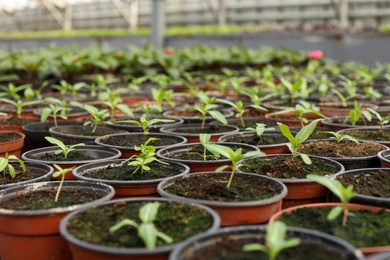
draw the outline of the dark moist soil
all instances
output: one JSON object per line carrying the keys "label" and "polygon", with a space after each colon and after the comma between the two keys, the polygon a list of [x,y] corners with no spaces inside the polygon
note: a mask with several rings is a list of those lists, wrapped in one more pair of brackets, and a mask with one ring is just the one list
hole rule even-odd
{"label": "dark moist soil", "polygon": [[[378,121],[379,120],[373,119],[370,121],[364,120],[366,119],[360,119],[356,122],[355,126],[379,126]],[[340,124],[345,125],[352,126],[351,122],[350,122],[348,117],[344,118],[333,118],[328,122],[335,124]]]}
{"label": "dark moist soil", "polygon": [[24,125],[35,122],[39,122],[39,118],[36,119],[24,118],[13,117],[15,116],[0,121],[0,129],[2,125],[3,126],[19,126]]}
{"label": "dark moist soil", "polygon": [[199,134],[204,133],[208,134],[219,133],[223,133],[232,131],[232,128],[227,126],[220,125],[216,125],[206,124],[203,130],[199,127],[187,128],[189,127],[183,128],[176,128],[172,129],[174,132],[188,134]]}
{"label": "dark moist soil", "polygon": [[137,168],[133,166],[129,166],[126,164],[122,166],[108,163],[106,167],[102,169],[98,170],[90,171],[84,173],[83,176],[96,179],[113,180],[122,180],[126,181],[147,180],[159,179],[168,177],[176,175],[182,173],[183,168],[176,166],[177,165],[163,164],[155,161],[148,165],[151,168],[150,171],[144,171],[142,174],[140,169],[134,175],[133,172]]}
{"label": "dark moist soil", "polygon": [[244,164],[240,167],[240,171],[249,173],[253,173],[262,175],[274,178],[289,179],[305,179],[307,174],[314,174],[322,176],[328,176],[334,174],[340,170],[337,167],[329,165],[326,161],[319,158],[311,158],[312,164],[309,165],[304,163],[300,158],[293,159],[292,156],[290,158],[274,156],[272,157],[256,157],[246,160]]}
{"label": "dark moist soil", "polygon": [[[111,247],[126,248],[145,248],[143,241],[137,236],[137,230],[131,226],[125,226],[116,232],[110,233],[109,228],[125,218],[131,219],[140,224],[138,213],[140,208],[146,202],[133,202],[129,203],[123,202],[118,202],[114,204],[91,208],[84,211],[75,218],[71,219],[67,227],[68,231],[74,236],[79,239],[94,244]],[[188,204],[165,202],[161,202],[158,211],[156,219],[154,223],[158,230],[172,237],[175,243],[180,242],[194,235],[204,232],[212,226],[213,219],[208,212]],[[166,245],[163,240],[157,238],[157,246],[161,246]]]}
{"label": "dark moist soil", "polygon": [[363,142],[357,143],[350,141],[341,142],[339,143],[331,141],[316,141],[300,145],[298,151],[306,154],[327,157],[340,158],[344,158],[363,157],[374,156],[380,151],[384,150],[384,147],[374,142]]}
{"label": "dark moist soil", "polygon": [[0,143],[2,143],[9,142],[15,140],[20,139],[23,137],[19,134],[14,132],[7,132],[3,133],[0,133]]}
{"label": "dark moist soil", "polygon": [[[227,234],[217,238],[207,247],[193,253],[188,249],[188,256],[184,259],[189,260],[202,260],[206,259],[221,260],[268,260],[269,258],[266,254],[260,251],[243,251],[242,248],[245,244],[256,243],[265,244],[264,238],[260,235],[256,238],[244,238],[231,234]],[[277,260],[302,260],[309,259],[322,260],[337,259],[341,260],[354,259],[353,257],[345,253],[330,247],[322,248],[320,246],[322,241],[319,240],[314,244],[313,240],[309,245],[308,238],[302,239],[300,245],[296,247],[285,249],[278,255]],[[293,238],[289,236],[288,239]]]}
{"label": "dark moist soil", "polygon": [[47,173],[47,170],[31,167],[26,166],[26,170],[24,173],[20,165],[16,164],[11,164],[15,167],[16,174],[15,178],[11,178],[9,174],[8,166],[3,172],[0,173],[0,185],[4,185],[8,184],[21,182],[37,178]]}
{"label": "dark moist soil", "polygon": [[312,229],[333,235],[349,242],[357,247],[365,247],[386,246],[390,244],[390,213],[383,210],[376,214],[366,210],[350,212],[347,221],[347,225],[344,227],[341,226],[342,220],[342,213],[339,217],[332,221],[327,220],[327,215],[332,207],[317,208],[305,207],[296,210],[289,214],[283,214],[279,219],[289,226],[299,227]]}
{"label": "dark moist soil", "polygon": [[60,133],[65,134],[73,135],[84,136],[95,136],[99,137],[105,135],[113,134],[117,134],[119,132],[113,129],[112,131],[99,131],[99,129],[96,130],[96,131],[92,133],[91,131],[83,131],[61,130]]}
{"label": "dark moist soil", "polygon": [[345,186],[352,184],[354,187],[354,191],[360,195],[364,195],[385,198],[390,198],[390,186],[389,188],[390,181],[390,177],[389,172],[384,171],[380,170],[374,170],[353,174],[344,174],[337,177],[338,180]]}
{"label": "dark moist soil", "polygon": [[[148,140],[149,136],[145,136],[146,139],[139,135],[133,136],[129,135],[125,137],[123,136],[110,136],[106,138],[100,139],[100,142],[104,144],[120,147],[134,148],[134,146],[139,146],[145,142],[143,141]],[[150,142],[150,145],[152,145],[156,147],[166,146],[170,145],[177,144],[183,140],[174,137],[162,136],[157,136],[158,140],[154,140]]]}
{"label": "dark moist soil", "polygon": [[[204,150],[203,146],[200,144],[198,145],[191,145],[189,149],[185,151],[181,152],[179,151],[175,151],[167,152],[166,156],[173,159],[187,160],[194,161],[204,161],[204,157],[203,156]],[[254,151],[254,149],[250,149],[243,147],[239,145],[229,144],[221,144],[227,146],[235,150],[242,148],[242,153],[244,154],[250,151]],[[221,160],[221,159],[225,160],[228,158],[222,157],[216,157],[210,152],[206,150],[206,161],[210,161]]]}
{"label": "dark moist soil", "polygon": [[9,199],[4,200],[4,199],[0,201],[0,208],[4,209],[23,210],[39,210],[55,208],[64,207],[81,204],[87,203],[102,197],[102,195],[93,191],[89,190],[72,190],[62,189],[57,202],[55,202],[55,198],[57,190],[57,188],[53,188],[49,190],[33,191],[23,194],[19,194],[16,196]]}
{"label": "dark moist soil", "polygon": [[262,200],[273,197],[280,194],[280,187],[275,183],[270,180],[256,178],[256,176],[245,176],[236,175],[233,180],[231,187],[226,189],[227,182],[230,176],[226,175],[224,176],[218,173],[214,173],[212,174],[204,174],[185,177],[175,181],[176,182],[163,190],[167,192],[178,196],[195,199],[208,200],[213,201],[234,202],[249,201]]}
{"label": "dark moist soil", "polygon": [[390,131],[385,130],[383,131],[379,131],[379,129],[375,130],[359,130],[355,129],[353,130],[347,130],[343,131],[343,134],[346,134],[354,137],[359,140],[367,140],[380,141],[384,141],[389,142],[390,140]]}
{"label": "dark moist soil", "polygon": [[72,151],[68,153],[67,158],[64,158],[64,156],[61,152],[61,154],[54,154],[54,152],[50,153],[40,154],[34,155],[30,155],[31,159],[39,160],[44,161],[86,161],[95,159],[97,159],[90,156],[89,156],[77,151]]}
{"label": "dark moist soil", "polygon": [[251,135],[246,135],[236,134],[238,135],[233,135],[226,138],[226,141],[230,142],[243,143],[251,145],[259,146],[264,145],[282,144],[288,142],[288,139],[281,134],[280,135],[276,134],[263,134],[261,138],[255,134]]}

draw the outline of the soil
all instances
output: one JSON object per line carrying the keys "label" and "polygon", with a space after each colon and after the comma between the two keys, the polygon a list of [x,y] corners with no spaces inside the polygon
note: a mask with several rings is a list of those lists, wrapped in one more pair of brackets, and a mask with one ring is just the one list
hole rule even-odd
{"label": "soil", "polygon": [[30,155],[31,159],[43,161],[73,161],[75,162],[80,161],[84,161],[96,159],[90,156],[84,154],[75,150],[77,151],[72,151],[68,153],[67,158],[64,158],[64,156],[61,152],[61,154],[55,154],[54,152],[42,154],[32,155]]}
{"label": "soil", "polygon": [[15,132],[3,132],[5,133],[0,133],[0,143],[2,143],[9,142],[14,140],[21,139],[22,137],[22,135]]}
{"label": "soil", "polygon": [[307,174],[314,174],[324,176],[328,176],[334,174],[340,170],[338,167],[332,166],[327,162],[320,158],[311,158],[313,164],[306,164],[302,161],[300,157],[295,159],[291,156],[290,158],[275,156],[269,157],[256,157],[245,160],[244,164],[240,167],[240,171],[245,172],[258,174],[274,178],[289,179],[305,179]]}
{"label": "soil", "polygon": [[[368,121],[362,118],[360,118],[356,123],[354,126],[379,126],[378,121],[379,120],[373,119],[370,121]],[[334,124],[338,124],[352,126],[352,125],[349,120],[349,117],[344,117],[340,118],[333,118],[329,119],[329,123]]]}
{"label": "soil", "polygon": [[259,146],[264,145],[281,144],[289,142],[288,139],[281,134],[270,134],[264,133],[261,137],[261,138],[255,134],[251,135],[240,135],[242,134],[232,135],[226,137],[226,141],[230,142],[243,143],[251,145]]}
{"label": "soil", "polygon": [[177,166],[172,164],[163,164],[155,161],[147,165],[151,168],[150,171],[145,171],[141,174],[139,169],[136,174],[133,173],[136,167],[132,166],[128,166],[127,164],[121,165],[112,164],[108,163],[103,169],[85,172],[83,175],[85,177],[108,180],[121,180],[126,181],[147,180],[160,179],[176,175],[182,173],[183,168]]}
{"label": "soil", "polygon": [[[177,150],[178,151],[172,150],[163,155],[165,156],[174,159],[195,161],[204,161],[203,152],[204,154],[204,150],[204,149],[202,145],[200,144],[196,145],[191,145],[188,150],[178,148],[185,151],[181,151]],[[254,149],[250,149],[247,147],[243,147],[238,144],[237,145],[233,144],[228,144],[226,143],[221,145],[227,146],[235,150],[242,148],[242,153],[244,154],[250,151],[255,151]],[[206,150],[206,161],[214,161],[224,159],[222,160],[227,160],[227,158],[223,157],[216,157],[210,152]]]}
{"label": "soil", "polygon": [[[130,135],[125,136],[127,137],[122,136],[118,136],[112,135],[114,136],[108,136],[110,137],[100,139],[101,144],[105,144],[119,147],[134,148],[134,146],[139,146],[144,143],[144,138],[143,138],[139,135],[132,136]],[[164,136],[154,136],[159,139],[157,140],[151,141],[150,144],[156,147],[166,146],[171,145],[177,144],[183,140],[174,137]],[[145,136],[146,140],[149,138],[149,137],[150,136]]]}
{"label": "soil", "polygon": [[6,168],[0,175],[0,185],[4,185],[8,184],[21,182],[37,178],[47,173],[47,170],[41,169],[34,167],[28,167],[26,164],[26,171],[24,172],[20,166],[19,164],[11,164],[15,167],[16,174],[15,178],[11,178],[7,166]]}
{"label": "soil", "polygon": [[[189,250],[187,251],[186,260],[202,260],[206,259],[221,260],[268,260],[269,258],[266,254],[260,251],[243,251],[242,247],[247,244],[252,243],[258,243],[265,244],[263,237],[259,235],[257,238],[247,238],[242,235],[239,237],[233,234],[226,234],[212,241],[207,247],[202,250],[198,250],[193,253]],[[354,259],[344,253],[340,253],[340,250],[335,250],[335,248],[329,247],[322,247],[319,245],[321,241],[316,242],[310,241],[306,238],[301,240],[300,246],[285,249],[278,255],[277,260],[298,260],[309,259],[322,260],[337,259],[341,260],[345,259]]]}
{"label": "soil", "polygon": [[230,175],[223,175],[219,173],[214,173],[210,174],[198,174],[176,180],[175,183],[163,189],[167,192],[178,196],[195,199],[207,200],[211,201],[234,202],[251,201],[262,200],[273,197],[281,193],[280,186],[271,180],[256,178],[256,176],[242,175],[236,175],[233,180],[232,184],[229,189],[226,186]]}
{"label": "soil", "polygon": [[40,121],[39,118],[35,119],[29,118],[25,118],[11,117],[0,121],[2,126],[19,126],[35,122],[39,122]]}
{"label": "soil", "polygon": [[2,199],[0,203],[0,208],[4,209],[23,210],[39,210],[55,208],[64,207],[81,204],[87,203],[102,197],[101,194],[91,190],[76,190],[62,189],[57,202],[55,202],[55,198],[57,190],[57,188],[53,188],[48,190],[31,191],[25,194],[19,194],[9,199]]}
{"label": "soil", "polygon": [[105,135],[113,134],[117,134],[119,132],[114,129],[111,131],[99,131],[99,129],[92,133],[90,130],[82,131],[68,130],[70,131],[63,129],[65,130],[59,130],[60,133],[65,134],[71,135],[86,136],[95,136],[99,137]]}
{"label": "soil", "polygon": [[333,235],[349,242],[357,247],[365,247],[386,246],[390,244],[390,213],[382,210],[376,214],[366,210],[351,212],[348,217],[346,226],[342,227],[342,214],[334,220],[331,221],[327,220],[327,214],[333,207],[313,208],[315,207],[305,207],[296,210],[289,214],[283,214],[279,220],[283,221],[286,225],[311,229],[327,233]]}
{"label": "soil", "polygon": [[343,134],[346,134],[354,137],[359,140],[365,140],[380,141],[389,142],[390,138],[390,131],[387,130],[379,131],[379,129],[373,130],[363,129],[365,130],[355,129],[347,130],[343,131]]}
{"label": "soil", "polygon": [[352,184],[354,187],[354,191],[361,195],[371,196],[385,198],[390,198],[390,188],[389,190],[390,177],[389,172],[380,170],[370,170],[372,171],[367,171],[359,173],[353,174],[344,174],[337,177],[338,180],[345,186]]}
{"label": "soil", "polygon": [[385,148],[379,144],[372,142],[361,142],[357,143],[350,141],[343,141],[339,143],[332,141],[313,141],[315,142],[304,143],[299,147],[298,151],[309,155],[313,155],[326,157],[341,158],[346,158],[363,157],[374,156],[380,151],[384,150]]}
{"label": "soil", "polygon": [[[113,204],[91,208],[87,209],[70,220],[67,226],[68,231],[75,237],[86,242],[103,246],[123,248],[144,248],[144,242],[138,237],[136,228],[130,226],[125,226],[116,232],[110,233],[109,228],[123,219],[126,218],[133,220],[140,224],[138,213],[140,208],[146,202],[131,202],[127,203],[122,201]],[[212,226],[212,218],[209,213],[197,207],[186,204],[170,202],[160,202],[160,206],[154,223],[158,230],[172,237],[175,243],[180,242],[194,235],[204,232]],[[166,245],[163,240],[157,238],[157,246],[161,246]]]}

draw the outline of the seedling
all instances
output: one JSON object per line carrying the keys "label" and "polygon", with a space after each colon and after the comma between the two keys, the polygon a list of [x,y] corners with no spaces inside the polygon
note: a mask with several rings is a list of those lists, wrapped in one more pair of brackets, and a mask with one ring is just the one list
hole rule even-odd
{"label": "seedling", "polygon": [[9,104],[15,107],[17,116],[20,117],[23,111],[23,108],[27,106],[31,106],[34,105],[41,103],[42,102],[38,100],[24,101],[23,101],[20,99],[16,101],[14,101],[10,99],[4,98],[0,98],[0,102],[4,102]]}
{"label": "seedling", "polygon": [[359,141],[353,137],[349,135],[337,133],[338,132],[328,131],[322,131],[320,132],[332,135],[331,139],[335,139],[336,142],[339,143],[343,140],[348,140],[352,141],[356,143],[359,143]]}
{"label": "seedling", "polygon": [[44,100],[49,102],[48,107],[44,107],[41,112],[41,122],[45,122],[50,115],[52,115],[54,122],[54,126],[58,126],[57,122],[57,118],[58,116],[63,119],[67,119],[66,113],[70,112],[72,109],[67,107],[67,103],[65,100],[61,100],[56,98],[49,97]]}
{"label": "seedling", "polygon": [[354,104],[354,109],[350,111],[349,112],[349,117],[348,117],[351,124],[352,125],[356,125],[356,124],[361,116],[361,108],[362,104],[359,104],[355,99]]}
{"label": "seedling", "polygon": [[260,151],[250,151],[244,154],[242,152],[242,148],[238,148],[237,150],[233,150],[231,147],[223,145],[212,143],[210,143],[206,145],[206,149],[215,155],[221,155],[231,161],[232,165],[230,166],[227,165],[221,166],[215,171],[220,172],[227,168],[231,167],[231,172],[226,188],[230,188],[231,185],[234,177],[235,172],[239,167],[240,165],[238,163],[241,159],[254,156],[260,156],[264,155],[264,153]]}
{"label": "seedling", "polygon": [[336,206],[328,213],[327,218],[329,220],[333,220],[337,218],[343,212],[342,226],[346,226],[349,212],[348,205],[349,201],[357,195],[357,193],[353,191],[353,185],[348,185],[348,187],[344,187],[340,181],[334,179],[330,179],[326,177],[310,174],[307,175],[307,179],[314,181],[324,186],[330,190],[333,194],[339,198],[342,204],[341,206]]}
{"label": "seedling", "polygon": [[136,120],[124,120],[116,121],[116,123],[126,123],[135,125],[141,127],[142,130],[145,136],[149,134],[149,130],[150,126],[151,126],[158,123],[168,123],[175,122],[174,120],[170,119],[161,119],[155,118],[147,120],[147,114],[143,114],[138,121]]}
{"label": "seedling", "polygon": [[247,244],[243,246],[243,251],[261,251],[267,254],[270,260],[275,260],[281,251],[285,249],[298,246],[302,241],[298,238],[293,238],[286,240],[287,226],[283,222],[279,221],[274,221],[276,222],[271,223],[266,226],[265,243],[266,244],[254,243]]}
{"label": "seedling", "polygon": [[86,104],[82,104],[78,102],[72,101],[71,104],[75,106],[80,107],[86,110],[92,117],[92,119],[88,120],[84,123],[84,126],[88,125],[92,125],[92,133],[95,133],[98,126],[102,124],[106,123],[110,116],[110,115],[107,109],[103,109],[99,110],[97,107],[90,105]]}
{"label": "seedling", "polygon": [[235,103],[228,100],[220,99],[217,100],[217,101],[228,105],[235,109],[236,112],[235,117],[240,119],[241,124],[243,128],[245,128],[245,124],[243,116],[246,111],[250,108],[253,108],[264,111],[267,111],[267,109],[261,106],[252,104],[246,105],[240,100],[235,102]]}
{"label": "seedling", "polygon": [[364,116],[367,120],[371,122],[372,118],[372,114],[373,115],[378,119],[378,123],[380,127],[379,129],[379,133],[380,131],[381,135],[384,135],[383,128],[383,126],[389,123],[390,115],[385,116],[383,117],[376,111],[370,108],[367,108],[367,111],[364,111],[362,112]]}
{"label": "seedling", "polygon": [[77,147],[85,145],[84,143],[80,143],[68,146],[66,145],[61,141],[53,137],[46,136],[45,139],[49,142],[55,145],[61,149],[56,150],[55,153],[56,154],[63,154],[65,159],[67,158],[68,154],[72,151],[76,150],[76,146]]}
{"label": "seedling", "polygon": [[214,104],[207,104],[205,105],[197,105],[196,104],[195,109],[201,113],[202,122],[201,124],[201,128],[204,129],[205,124],[207,115],[209,115],[213,118],[226,125],[227,123],[227,121],[223,114],[219,111],[217,110],[213,110],[218,106]]}
{"label": "seedling", "polygon": [[347,107],[347,101],[350,99],[355,97],[355,95],[347,96],[345,96],[340,92],[336,89],[331,89],[332,92],[336,94],[339,98],[343,107]]}
{"label": "seedling", "polygon": [[5,176],[7,172],[11,176],[12,180],[16,175],[16,171],[13,165],[11,163],[10,165],[10,160],[17,160],[19,163],[20,167],[21,167],[23,172],[26,172],[26,167],[23,161],[15,156],[16,155],[8,155],[8,153],[6,153],[4,157],[0,157],[0,172],[3,172],[4,177]]}
{"label": "seedling", "polygon": [[[163,164],[168,164],[164,162],[160,160],[159,160],[155,157],[156,153],[156,148],[153,146],[148,144],[153,141],[158,140],[158,138],[149,138],[147,141],[139,146],[135,146],[134,149],[141,152],[138,156],[133,156],[131,157],[127,160],[124,162],[128,162],[129,167],[130,166],[136,166],[136,168],[133,172],[134,175],[139,170],[141,170],[141,174],[143,174],[145,170],[146,171],[150,171],[151,168],[147,165],[149,164],[155,161],[156,161]],[[130,161],[130,160],[135,157],[135,160]]]}
{"label": "seedling", "polygon": [[266,125],[267,124],[260,123],[256,123],[256,128],[249,127],[245,130],[254,131],[259,138],[259,144],[263,142],[262,137],[263,133],[268,130],[275,130],[275,128],[271,127],[267,128]]}
{"label": "seedling", "polygon": [[[297,158],[298,154],[298,149],[301,145],[302,143],[308,139],[315,129],[317,124],[320,119],[315,119],[317,120],[314,120],[309,124],[301,128],[301,129],[295,136],[295,138],[291,133],[289,128],[286,124],[278,123],[278,124],[282,133],[289,141],[287,145],[290,150],[292,153],[293,159]],[[308,155],[301,153],[299,155],[306,164],[311,164],[311,160]]]}
{"label": "seedling", "polygon": [[66,173],[67,173],[73,170],[74,167],[68,168],[63,169],[62,167],[56,164],[53,164],[54,168],[55,166],[56,171],[53,172],[52,177],[56,178],[60,176],[61,176],[61,180],[58,188],[56,194],[55,198],[55,202],[57,202],[63,185],[65,179]]}
{"label": "seedling", "polygon": [[134,220],[128,219],[124,219],[114,225],[110,227],[109,232],[115,232],[125,226],[129,225],[137,229],[139,238],[141,238],[148,249],[152,249],[156,247],[157,240],[158,238],[162,239],[165,243],[170,244],[174,241],[172,238],[166,234],[157,230],[156,226],[153,223],[157,217],[158,209],[160,205],[158,202],[150,202],[141,207],[139,213],[139,217],[141,221],[141,224],[136,223]]}

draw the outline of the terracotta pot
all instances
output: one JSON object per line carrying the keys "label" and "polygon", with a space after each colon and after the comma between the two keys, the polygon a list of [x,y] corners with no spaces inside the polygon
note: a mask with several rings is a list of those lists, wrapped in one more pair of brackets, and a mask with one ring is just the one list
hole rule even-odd
{"label": "terracotta pot", "polygon": [[[147,196],[158,196],[157,189],[157,185],[166,178],[162,178],[147,180],[115,180],[99,179],[83,176],[88,172],[100,170],[109,167],[113,167],[118,166],[126,160],[124,159],[119,159],[117,160],[112,160],[104,162],[98,162],[90,163],[79,166],[72,171],[73,175],[79,180],[105,183],[114,187],[115,191],[115,198],[119,198]],[[178,175],[183,175],[189,172],[189,167],[183,164],[174,162],[169,162],[169,164],[177,166],[175,168],[182,170],[176,174]],[[131,174],[129,173],[122,173],[125,174]]]}
{"label": "terracotta pot", "polygon": [[[202,144],[198,143],[191,143],[189,144],[184,144],[169,146],[159,150],[156,154],[158,158],[163,159],[170,162],[176,162],[187,165],[190,169],[190,173],[199,172],[210,171],[214,171],[218,168],[225,165],[231,166],[231,160],[224,157],[216,159],[209,160],[193,159],[195,160],[184,159],[180,159],[179,155],[193,152],[193,148],[198,148],[203,149]],[[235,143],[225,142],[223,143],[219,142],[215,142],[218,144],[228,146],[235,150],[241,148],[243,153],[251,151],[261,151],[256,147],[251,145]]]}
{"label": "terracotta pot", "polygon": [[[130,141],[135,139],[134,143],[138,146],[140,145],[149,138],[157,138],[161,141],[166,140],[170,140],[173,142],[166,145],[154,145],[157,151],[164,148],[168,146],[175,145],[183,144],[187,142],[186,138],[179,136],[160,133],[150,133],[146,136],[142,133],[123,133],[119,134],[112,134],[99,137],[95,139],[95,143],[101,146],[115,148],[122,152],[121,158],[129,158],[134,155],[139,155],[141,152],[134,149],[134,145],[130,146],[119,146],[110,144],[110,140],[116,140],[120,141],[121,139]],[[151,145],[155,144],[159,140],[151,142]],[[146,140],[143,139],[146,138]]]}
{"label": "terracotta pot", "polygon": [[[65,219],[61,222],[60,229],[61,235],[67,240],[71,251],[72,251],[73,260],[93,259],[100,260],[128,259],[151,260],[158,260],[167,259],[169,254],[180,242],[171,245],[159,246],[153,249],[149,249],[138,247],[137,248],[115,247],[103,246],[79,239],[72,235],[67,228],[68,224],[73,218],[77,218],[84,212],[88,211],[88,209],[80,210],[73,212],[64,218]],[[220,220],[217,214],[211,208],[196,204],[190,204],[172,200],[168,200],[163,198],[139,198],[137,199],[125,199],[115,200],[101,204],[98,207],[103,211],[105,207],[110,207],[111,205],[120,204],[123,206],[130,207],[135,203],[143,202],[150,202],[169,203],[189,205],[191,207],[196,207],[206,211],[212,221],[212,225],[204,232],[213,232],[220,226]],[[122,216],[119,214],[115,214],[112,218],[116,217],[118,221],[128,216]],[[172,222],[173,222],[182,220],[175,220],[175,216],[172,215]],[[100,224],[95,224],[93,220],[91,220],[94,224],[91,225],[98,225]],[[184,233],[187,232],[183,230]]]}
{"label": "terracotta pot", "polygon": [[[339,206],[342,204],[340,203],[314,203],[316,204],[312,204],[302,205],[285,209],[279,212],[278,212],[271,217],[269,221],[271,223],[275,221],[280,218],[283,214],[289,214],[296,210],[300,208],[309,207],[320,207]],[[386,246],[370,247],[363,247],[357,248],[366,256],[377,253],[388,251],[390,251],[390,245]],[[349,210],[353,211],[366,210],[372,211],[374,213],[379,211],[383,209],[379,207],[367,206],[369,205],[354,204],[350,203],[348,206]],[[385,211],[390,212],[389,208]]]}
{"label": "terracotta pot", "polygon": [[[33,260],[52,259],[61,259],[68,260],[72,259],[71,255],[66,242],[59,234],[59,225],[61,220],[70,212],[81,208],[95,205],[101,202],[109,200],[114,194],[114,189],[106,184],[68,181],[64,183],[62,189],[85,189],[97,192],[102,195],[99,199],[87,203],[65,207],[61,207],[44,210],[22,210],[0,209],[0,250],[1,258],[5,260],[18,259],[29,259]],[[15,197],[19,194],[27,193],[40,190],[48,190],[58,186],[60,182],[40,182],[38,183],[27,184],[7,189],[0,191],[0,197],[4,200]]]}
{"label": "terracotta pot", "polygon": [[186,138],[188,143],[200,143],[199,137],[199,133],[206,133],[211,135],[210,142],[217,142],[219,138],[223,135],[230,133],[235,133],[239,131],[239,128],[235,126],[216,124],[217,125],[206,124],[202,130],[201,124],[184,124],[178,127],[162,127],[159,132],[174,135],[178,135],[182,136]]}
{"label": "terracotta pot", "polygon": [[[259,243],[264,244],[266,229],[266,225],[250,225],[248,226],[225,227],[211,233],[203,234],[198,235],[187,240],[183,243],[175,248],[169,257],[169,260],[215,259],[252,259],[254,254],[261,255],[260,251],[249,255],[242,250],[243,246],[249,243]],[[331,259],[364,259],[363,254],[353,246],[345,241],[326,234],[305,229],[293,227],[287,227],[286,239],[299,238],[301,242],[297,247],[284,249],[280,254],[280,259],[288,259],[292,256],[301,257],[305,256],[305,259],[317,259],[316,251],[322,252],[323,257],[327,256]],[[290,251],[289,254],[283,258],[283,252]]]}
{"label": "terracotta pot", "polygon": [[[39,148],[28,151],[22,154],[22,159],[26,161],[34,162],[39,163],[44,163],[53,166],[55,163],[63,168],[68,168],[75,167],[92,162],[107,161],[119,158],[121,156],[121,152],[117,149],[104,147],[95,145],[86,145],[82,146],[76,147],[76,151],[77,151],[92,158],[88,160],[70,161],[58,161],[42,160],[36,157],[42,156],[48,154],[54,154],[58,149],[58,147],[54,146]],[[70,170],[69,172],[66,173],[65,179],[70,180],[75,178]]]}
{"label": "terracotta pot", "polygon": [[[286,196],[283,200],[282,208],[286,208],[294,206],[318,202],[325,202],[328,192],[328,191],[325,187],[317,183],[318,182],[311,181],[305,178],[300,179],[298,178],[275,178],[285,184],[287,188],[288,192]],[[336,174],[344,171],[344,166],[340,163],[331,159],[315,156],[308,156],[312,159],[315,158],[318,160],[324,161],[327,166],[331,169],[334,169],[335,173]],[[260,160],[271,161],[274,157],[280,157],[291,158],[292,155],[288,154],[281,154],[277,155],[270,155],[259,157],[255,157],[243,159],[239,163],[245,165],[248,161],[260,159]],[[242,168],[238,172],[244,172]],[[272,167],[272,164],[269,165]]]}
{"label": "terracotta pot", "polygon": [[214,201],[208,200],[196,199],[174,195],[165,191],[166,188],[173,185],[177,182],[184,178],[191,178],[198,175],[212,175],[221,174],[221,176],[230,176],[229,172],[216,173],[214,172],[200,172],[198,173],[188,174],[184,176],[171,177],[161,182],[158,186],[158,193],[163,197],[171,199],[183,201],[189,203],[197,203],[208,206],[216,211],[219,215],[221,219],[221,226],[228,226],[253,224],[266,223],[274,213],[280,211],[283,199],[287,194],[287,188],[283,183],[278,180],[264,176],[242,173],[235,173],[235,178],[246,178],[246,176],[251,176],[263,181],[270,181],[274,183],[278,186],[279,194],[267,199],[255,201],[235,202]]}
{"label": "terracotta pot", "polygon": [[0,142],[0,157],[5,157],[6,153],[8,153],[8,155],[14,155],[19,158],[20,158],[24,145],[25,136],[24,134],[19,132],[20,131],[0,131],[0,135],[5,134],[14,134],[19,137],[12,140],[4,142]]}
{"label": "terracotta pot", "polygon": [[[274,144],[256,144],[256,145],[260,150],[266,154],[288,154],[290,151],[287,145],[288,140],[286,137],[284,143]],[[244,139],[252,142],[254,141],[250,141],[256,138],[254,137],[257,137],[256,133],[252,131],[242,131],[242,132],[224,135],[218,139],[218,141],[223,142],[231,142],[235,141],[234,137],[240,137],[240,136]],[[262,138],[283,137],[284,139],[284,137],[280,132],[274,131],[266,131],[266,132],[262,134]],[[250,143],[250,145],[254,145],[252,144]]]}
{"label": "terracotta pot", "polygon": [[[16,131],[22,133],[23,133],[22,127],[23,125],[35,122],[39,122],[39,120],[35,115],[34,117],[28,116],[22,116],[18,118],[19,117],[8,116],[10,117],[1,117],[0,120],[0,130],[3,131]],[[17,122],[14,121],[16,120]]]}
{"label": "terracotta pot", "polygon": [[[349,116],[349,112],[354,109],[354,102],[347,102],[347,107],[343,107],[341,102],[321,102],[317,104],[319,108],[321,113],[328,117],[332,117]],[[368,108],[375,110],[379,107],[375,104],[363,103],[361,109],[362,112]]]}

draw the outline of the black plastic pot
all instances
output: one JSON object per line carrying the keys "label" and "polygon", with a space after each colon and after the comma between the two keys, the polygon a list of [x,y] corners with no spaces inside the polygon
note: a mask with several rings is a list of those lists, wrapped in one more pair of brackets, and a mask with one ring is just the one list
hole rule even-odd
{"label": "black plastic pot", "polygon": [[[264,239],[266,227],[265,225],[259,225],[257,226],[240,226],[223,228],[211,233],[197,235],[187,240],[182,244],[176,247],[169,256],[169,260],[184,260],[217,259],[253,259],[251,258],[245,258],[245,253],[241,247],[249,243],[264,243]],[[291,250],[290,256],[285,259],[295,259],[290,257],[294,254],[294,250],[297,250],[295,254],[299,257],[299,251],[304,249],[307,254],[304,258],[296,258],[299,259],[316,259],[310,257],[310,253],[322,251],[325,256],[329,255],[329,259],[364,259],[362,253],[350,244],[338,238],[322,233],[306,229],[291,227],[287,227],[287,239],[294,238],[300,238],[301,244],[295,248],[283,250],[287,252]],[[256,251],[249,253],[255,258],[261,259],[261,252]],[[229,250],[222,250],[225,246]]]}
{"label": "black plastic pot", "polygon": [[77,125],[68,125],[64,126],[53,127],[49,128],[49,132],[51,136],[60,140],[67,145],[71,145],[81,143],[88,144],[92,145],[95,144],[95,139],[98,137],[110,134],[128,133],[128,131],[112,128],[113,127],[98,126],[94,134],[92,134],[93,127],[89,126]]}

